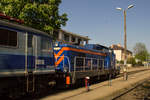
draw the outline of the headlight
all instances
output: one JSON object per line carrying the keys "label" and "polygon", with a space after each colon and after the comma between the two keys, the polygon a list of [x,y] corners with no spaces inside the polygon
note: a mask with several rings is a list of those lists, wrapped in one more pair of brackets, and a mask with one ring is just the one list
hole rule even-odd
{"label": "headlight", "polygon": [[58,42],[57,44],[56,42],[54,46],[58,46]]}

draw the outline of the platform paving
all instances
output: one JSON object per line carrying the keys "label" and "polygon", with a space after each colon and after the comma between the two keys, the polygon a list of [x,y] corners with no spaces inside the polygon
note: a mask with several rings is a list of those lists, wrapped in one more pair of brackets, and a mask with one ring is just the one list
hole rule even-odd
{"label": "platform paving", "polygon": [[[129,75],[128,79],[127,81],[123,80],[123,77],[120,77],[112,80],[112,82],[111,86],[108,85],[108,81],[103,82],[96,84],[90,86],[90,90],[88,93],[84,87],[76,89],[76,90],[67,91],[62,93],[58,93],[53,95],[42,98],[39,100],[110,100],[121,93],[129,89],[130,88],[131,88],[143,81],[150,78],[150,70],[146,70],[148,71],[143,71],[135,74]],[[128,71],[141,70],[146,69],[150,69],[150,68],[147,68],[141,67],[139,68],[132,68],[128,69]]]}

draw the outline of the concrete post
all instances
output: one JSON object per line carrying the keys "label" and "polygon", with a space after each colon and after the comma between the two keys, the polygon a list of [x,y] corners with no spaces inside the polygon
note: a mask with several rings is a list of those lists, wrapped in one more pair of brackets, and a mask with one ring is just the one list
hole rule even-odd
{"label": "concrete post", "polygon": [[63,40],[63,35],[62,31],[59,31],[58,35],[58,39],[61,40]]}
{"label": "concrete post", "polygon": [[69,40],[70,44],[72,41],[72,37],[73,36],[69,35]]}
{"label": "concrete post", "polygon": [[78,43],[78,38],[76,37],[75,39],[75,43]]}

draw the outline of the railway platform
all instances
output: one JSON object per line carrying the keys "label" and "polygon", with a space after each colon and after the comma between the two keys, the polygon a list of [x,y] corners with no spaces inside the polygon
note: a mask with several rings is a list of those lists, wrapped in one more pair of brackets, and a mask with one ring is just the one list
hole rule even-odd
{"label": "railway platform", "polygon": [[[132,68],[128,69],[128,72],[134,71],[138,71],[139,69],[139,72],[138,72],[134,74],[130,74],[128,77],[128,81],[122,79],[124,78],[122,76],[111,80],[111,86],[109,86],[109,82],[107,81],[102,82],[97,84],[94,84],[90,86],[90,91],[87,92],[85,88],[85,87],[80,88],[73,90],[67,91],[62,93],[58,93],[53,95],[42,98],[39,100],[111,100],[122,93],[132,88],[146,80],[150,79],[150,68],[144,67],[140,67],[136,68]],[[140,70],[141,70],[143,71],[140,72]]]}

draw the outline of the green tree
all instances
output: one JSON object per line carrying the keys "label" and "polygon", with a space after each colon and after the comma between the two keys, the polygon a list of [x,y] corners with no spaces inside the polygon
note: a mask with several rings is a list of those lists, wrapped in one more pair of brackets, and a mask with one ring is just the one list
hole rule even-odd
{"label": "green tree", "polygon": [[136,63],[135,58],[131,57],[132,58],[128,58],[127,61],[128,64],[132,64],[133,67]]}
{"label": "green tree", "polygon": [[68,20],[66,12],[61,15],[59,13],[59,6],[61,2],[61,0],[1,0],[0,5],[0,12],[2,12],[6,14],[7,15],[24,20],[24,24],[31,27],[47,32],[49,34],[53,33],[51,32],[53,31],[61,28],[61,26],[65,26],[66,25],[66,21]]}
{"label": "green tree", "polygon": [[136,43],[135,47],[134,48],[134,52],[135,58],[139,59],[141,61],[145,61],[148,56],[149,56],[148,52],[144,43]]}

